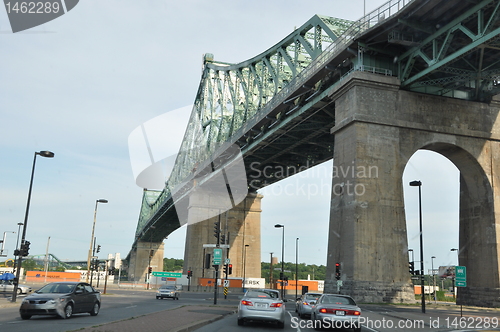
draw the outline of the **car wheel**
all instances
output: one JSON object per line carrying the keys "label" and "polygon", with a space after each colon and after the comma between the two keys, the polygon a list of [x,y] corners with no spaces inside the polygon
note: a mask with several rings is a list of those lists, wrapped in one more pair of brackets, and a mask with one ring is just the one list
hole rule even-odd
{"label": "car wheel", "polygon": [[68,306],[67,304],[64,310],[64,316],[61,318],[67,319],[71,317],[73,313],[73,306],[72,304],[68,304]]}
{"label": "car wheel", "polygon": [[238,318],[238,322],[237,320],[238,326],[243,326],[244,324],[244,319],[240,318]]}
{"label": "car wheel", "polygon": [[31,315],[26,314],[22,314],[20,315],[23,320],[27,320],[31,318]]}
{"label": "car wheel", "polygon": [[361,332],[361,326],[357,326],[356,328],[356,325],[353,329],[354,332]]}
{"label": "car wheel", "polygon": [[278,323],[278,328],[283,329],[284,329],[285,325],[285,323],[280,321]]}
{"label": "car wheel", "polygon": [[23,289],[19,288],[17,290],[17,295],[21,295],[22,294],[22,290]]}
{"label": "car wheel", "polygon": [[162,299],[158,296],[156,296],[157,301],[158,299]]}
{"label": "car wheel", "polygon": [[90,315],[93,316],[97,316],[99,312],[100,306],[98,302],[96,302],[93,307],[91,311],[90,310]]}

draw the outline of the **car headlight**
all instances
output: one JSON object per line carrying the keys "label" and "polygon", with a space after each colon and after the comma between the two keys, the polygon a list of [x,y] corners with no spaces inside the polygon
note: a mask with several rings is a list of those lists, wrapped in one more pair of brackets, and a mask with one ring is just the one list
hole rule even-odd
{"label": "car headlight", "polygon": [[65,302],[66,300],[66,298],[60,298],[56,299],[53,299],[48,301],[48,303],[53,304],[55,304],[59,302]]}
{"label": "car headlight", "polygon": [[31,301],[28,299],[23,299],[22,303],[28,303]]}

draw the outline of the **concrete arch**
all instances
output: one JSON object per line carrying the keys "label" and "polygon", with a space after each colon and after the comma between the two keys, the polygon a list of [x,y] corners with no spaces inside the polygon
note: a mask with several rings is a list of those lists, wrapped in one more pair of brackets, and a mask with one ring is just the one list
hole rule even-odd
{"label": "concrete arch", "polygon": [[[496,125],[500,109],[497,101],[487,104],[419,94],[401,90],[398,79],[354,72],[343,84],[335,89],[330,96],[335,102],[336,126],[330,130],[335,137],[334,167],[377,167],[377,177],[360,177],[345,171],[342,177],[332,177],[332,188],[345,187],[343,191],[332,192],[329,238],[325,291],[350,294],[362,302],[414,302],[408,269],[407,234],[404,205],[402,178],[404,169],[412,155],[419,149],[431,150],[441,154],[453,162],[461,172],[460,185],[460,222],[459,239],[461,250],[459,258],[460,264],[467,266],[468,286],[459,290],[458,303],[485,306],[500,306],[500,284],[499,269],[500,237],[499,192],[496,185],[499,181],[500,161],[500,125]],[[363,195],[349,195],[347,184],[367,188]],[[335,278],[335,263],[342,263],[340,282]]]}

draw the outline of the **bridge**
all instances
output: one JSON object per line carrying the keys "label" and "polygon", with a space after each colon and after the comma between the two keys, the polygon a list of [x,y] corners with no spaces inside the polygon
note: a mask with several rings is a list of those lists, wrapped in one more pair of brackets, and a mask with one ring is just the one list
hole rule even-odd
{"label": "bridge", "polygon": [[[407,161],[417,149],[429,149],[447,156],[461,170],[460,264],[469,266],[470,286],[459,291],[459,301],[465,304],[497,305],[500,291],[500,231],[494,210],[497,204],[495,184],[499,141],[495,120],[498,114],[500,83],[499,0],[391,0],[356,22],[317,15],[268,50],[251,59],[235,64],[216,61],[213,55],[205,53],[203,73],[186,133],[171,173],[162,192],[145,189],[135,239],[128,258],[137,273],[143,275],[165,237],[181,226],[188,224],[185,270],[198,268],[202,276],[204,255],[198,247],[211,236],[214,222],[225,223],[229,244],[240,249],[231,256],[243,259],[245,236],[253,235],[254,247],[260,249],[260,196],[256,193],[259,189],[333,158],[335,167],[377,167],[377,178],[349,176],[334,179],[331,206],[328,270],[325,291],[335,291],[337,280],[333,279],[335,262],[343,262],[343,291],[367,302],[409,302],[412,295],[407,268],[408,258],[401,176]],[[364,196],[349,195],[342,188],[347,183],[362,186],[368,190]],[[261,252],[249,261],[257,268]],[[481,269],[486,265],[492,268],[488,271]]]}

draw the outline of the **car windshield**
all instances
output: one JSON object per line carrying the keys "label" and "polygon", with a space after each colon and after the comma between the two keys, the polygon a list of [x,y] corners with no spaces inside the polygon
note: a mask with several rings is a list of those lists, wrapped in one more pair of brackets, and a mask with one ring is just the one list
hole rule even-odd
{"label": "car windshield", "polygon": [[322,295],[318,294],[306,294],[305,299],[308,300],[313,300],[317,299]]}
{"label": "car windshield", "polygon": [[246,295],[246,297],[259,298],[270,298],[274,299],[279,298],[279,293],[274,291],[270,291],[260,290],[258,291],[248,291]]}
{"label": "car windshield", "polygon": [[175,286],[161,286],[160,289],[165,290],[175,290]]}
{"label": "car windshield", "polygon": [[57,283],[53,283],[44,286],[35,293],[69,293],[73,292],[75,285],[73,284]]}
{"label": "car windshield", "polygon": [[356,303],[352,299],[347,297],[333,296],[325,296],[323,300],[322,299],[322,303],[331,304],[335,304],[352,305],[356,305]]}

